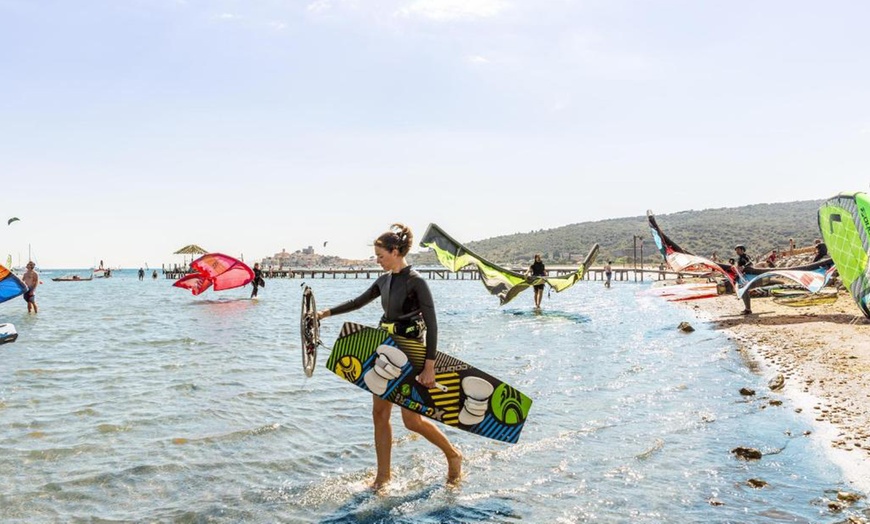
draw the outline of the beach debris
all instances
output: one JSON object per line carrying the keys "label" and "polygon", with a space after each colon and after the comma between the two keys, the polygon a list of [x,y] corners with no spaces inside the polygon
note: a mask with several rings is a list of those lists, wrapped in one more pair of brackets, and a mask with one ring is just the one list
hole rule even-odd
{"label": "beach debris", "polygon": [[679,330],[686,333],[694,332],[695,330],[690,324],[689,322],[683,322],[679,323],[678,328]]}
{"label": "beach debris", "polygon": [[754,396],[756,393],[754,389],[744,387],[739,390],[740,394],[744,396]]}
{"label": "beach debris", "polygon": [[770,380],[768,384],[769,388],[773,391],[778,391],[784,387],[785,379],[782,374],[777,374],[774,378]]}
{"label": "beach debris", "polygon": [[721,500],[714,498],[709,498],[708,503],[712,506],[724,506],[725,504]]}
{"label": "beach debris", "polygon": [[752,478],[747,481],[747,485],[748,485],[753,488],[758,489],[759,489],[763,488],[769,484],[766,481],[759,479]]}
{"label": "beach debris", "polygon": [[775,399],[771,399],[770,401],[769,399],[769,405],[774,406],[781,406],[783,403],[783,401]]}
{"label": "beach debris", "polygon": [[754,448],[741,447],[737,447],[733,449],[732,448],[731,453],[735,454],[739,458],[745,460],[760,460],[762,457],[762,452]]}

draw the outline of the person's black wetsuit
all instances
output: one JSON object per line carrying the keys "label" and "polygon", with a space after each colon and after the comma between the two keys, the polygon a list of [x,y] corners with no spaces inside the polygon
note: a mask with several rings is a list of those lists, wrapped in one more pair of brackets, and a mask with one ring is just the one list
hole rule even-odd
{"label": "person's black wetsuit", "polygon": [[[533,276],[545,276],[546,274],[545,265],[541,261],[536,261],[531,265],[530,269]],[[542,290],[545,286],[542,284],[538,284],[533,287],[537,290]]]}
{"label": "person's black wetsuit", "polygon": [[393,322],[411,319],[417,315],[421,315],[426,327],[426,359],[434,360],[437,348],[437,323],[433,298],[426,282],[411,266],[407,266],[398,273],[387,273],[379,277],[371,287],[355,299],[350,300],[330,309],[330,315],[341,314],[361,308],[380,296],[384,314],[381,322]]}

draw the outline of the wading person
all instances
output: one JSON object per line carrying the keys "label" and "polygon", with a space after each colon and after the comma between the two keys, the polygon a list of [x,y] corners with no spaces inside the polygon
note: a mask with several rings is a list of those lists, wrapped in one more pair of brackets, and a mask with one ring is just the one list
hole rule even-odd
{"label": "wading person", "polygon": [[[528,269],[527,273],[533,276],[546,276],[547,274],[545,267],[541,259],[541,254],[535,254],[533,263]],[[533,286],[534,288],[534,298],[535,308],[540,309],[543,296],[544,284],[538,284]]]}
{"label": "wading person", "polygon": [[[413,236],[409,228],[400,224],[394,224],[391,229],[378,237],[373,244],[377,262],[387,272],[378,278],[372,286],[356,298],[317,313],[319,319],[356,310],[380,297],[384,312],[381,321],[382,326],[391,324],[404,326],[401,330],[407,337],[424,339],[426,348],[425,363],[416,380],[427,388],[435,387],[435,362],[437,346],[437,322],[433,298],[425,281],[404,259],[412,246]],[[390,421],[392,403],[373,394],[373,407],[372,411],[377,464],[377,472],[372,488],[379,489],[385,486],[391,479],[391,463],[392,429]],[[402,420],[406,428],[420,434],[444,453],[448,465],[447,480],[451,484],[459,481],[461,474],[462,455],[449,441],[444,433],[433,423],[416,412],[401,407]]]}

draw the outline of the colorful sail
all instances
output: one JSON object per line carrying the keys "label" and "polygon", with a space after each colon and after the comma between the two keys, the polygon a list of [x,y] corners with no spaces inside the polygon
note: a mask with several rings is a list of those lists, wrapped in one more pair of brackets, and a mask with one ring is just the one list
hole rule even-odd
{"label": "colorful sail", "polygon": [[765,268],[747,267],[741,270],[736,266],[715,262],[709,259],[695,255],[676,244],[659,227],[652,211],[647,211],[648,221],[654,241],[669,266],[675,271],[709,271],[721,273],[735,286],[739,297],[748,290],[771,278],[779,276],[794,281],[814,293],[822,289],[829,281],[833,273],[833,266],[830,259],[825,259],[808,264],[786,268]]}
{"label": "colorful sail", "polygon": [[563,291],[582,279],[586,271],[596,258],[599,248],[598,244],[594,244],[584,260],[575,271],[567,275],[550,277],[540,276],[530,276],[501,267],[484,259],[458,242],[434,223],[429,225],[421,241],[421,246],[432,248],[441,264],[450,271],[456,272],[469,265],[475,266],[486,289],[493,295],[498,297],[501,305],[506,304],[522,291],[535,285],[547,284],[557,292]]}
{"label": "colorful sail", "polygon": [[216,291],[230,289],[247,285],[253,280],[254,274],[249,266],[237,259],[220,253],[208,253],[190,263],[190,267],[195,271],[176,281],[173,286],[189,289],[196,296],[211,287]]}
{"label": "colorful sail", "polygon": [[818,293],[830,280],[836,270],[833,265],[826,268],[823,267],[812,270],[774,269],[758,275],[747,275],[739,284],[737,290],[737,295],[739,299],[752,288],[756,287],[766,282],[773,278],[784,278],[793,281],[802,286],[810,293]]}
{"label": "colorful sail", "polygon": [[698,256],[682,248],[665,235],[657,223],[652,211],[648,209],[647,213],[650,230],[657,247],[668,265],[673,271],[680,272],[686,271],[715,272],[722,273],[733,285],[737,275],[736,271],[730,268],[727,270],[720,264],[704,257]]}
{"label": "colorful sail", "polygon": [[865,316],[870,318],[870,268],[868,262],[870,251],[870,241],[867,236],[870,231],[870,196],[862,192],[842,193],[826,201],[819,209],[819,226],[830,255],[836,267],[843,284],[850,292],[857,305]]}
{"label": "colorful sail", "polygon": [[0,303],[4,302],[21,295],[27,291],[27,286],[21,279],[4,266],[0,265]]}

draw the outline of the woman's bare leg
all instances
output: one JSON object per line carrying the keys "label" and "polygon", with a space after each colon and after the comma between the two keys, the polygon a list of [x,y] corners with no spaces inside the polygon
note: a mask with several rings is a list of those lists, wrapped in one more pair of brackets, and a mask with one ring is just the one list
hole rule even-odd
{"label": "woman's bare leg", "polygon": [[375,480],[372,486],[376,490],[381,488],[389,482],[391,477],[391,459],[392,431],[390,422],[390,418],[392,405],[390,402],[373,395],[373,407],[372,412],[374,427],[374,438],[376,450],[377,464],[377,472]]}
{"label": "woman's bare leg", "polygon": [[424,418],[419,414],[407,409],[401,409],[404,424],[406,428],[421,435],[441,450],[445,455],[448,465],[448,469],[447,482],[452,484],[458,482],[461,476],[462,460],[462,454],[450,443],[445,434],[438,429],[435,424]]}

